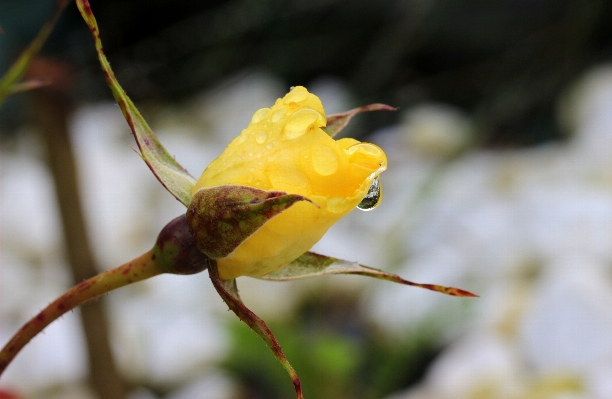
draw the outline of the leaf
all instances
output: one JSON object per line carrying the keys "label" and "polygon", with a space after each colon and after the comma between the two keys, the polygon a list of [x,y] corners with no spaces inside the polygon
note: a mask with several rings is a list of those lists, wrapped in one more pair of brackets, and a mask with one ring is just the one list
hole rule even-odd
{"label": "leaf", "polygon": [[352,118],[356,115],[363,112],[376,111],[395,111],[398,109],[388,105],[382,104],[372,104],[360,107],[359,107],[343,113],[329,115],[327,118],[327,125],[323,129],[329,136],[333,137],[338,134],[341,130],[345,128]]}
{"label": "leaf", "polygon": [[[223,258],[230,254],[243,242],[271,219],[300,201],[313,202],[304,196],[278,191],[269,191],[247,186],[235,185],[225,185],[200,189],[195,192],[187,212],[187,219],[190,229],[196,240],[196,244],[200,250],[213,259]],[[313,206],[319,207],[314,202]]]}
{"label": "leaf", "polygon": [[280,363],[285,368],[293,382],[297,399],[303,399],[300,379],[283,352],[278,342],[273,334],[264,321],[244,305],[240,298],[235,279],[227,280],[220,280],[216,264],[214,264],[208,267],[210,278],[216,290],[224,301],[235,314],[264,340]]}
{"label": "leaf", "polygon": [[13,94],[17,93],[31,90],[46,86],[51,82],[45,79],[33,79],[13,84],[9,90],[9,94]]}
{"label": "leaf", "polygon": [[307,252],[295,260],[285,267],[276,272],[268,274],[259,278],[264,280],[279,281],[283,281],[327,275],[342,274],[348,274],[361,275],[390,281],[406,285],[419,287],[453,296],[466,297],[476,297],[478,296],[468,291],[452,287],[447,287],[439,285],[415,283],[404,279],[394,274],[389,273],[373,268],[361,265],[357,263],[326,256],[310,252]]}
{"label": "leaf", "polygon": [[39,52],[48,37],[52,31],[60,16],[62,11],[68,4],[70,0],[58,0],[52,14],[42,27],[35,38],[23,52],[6,73],[0,81],[0,106],[8,95],[21,91],[40,87],[40,84],[32,83],[18,83],[26,72],[31,61]]}
{"label": "leaf", "polygon": [[99,60],[109,86],[135,138],[140,151],[140,155],[162,185],[178,200],[187,207],[191,200],[191,192],[195,184],[195,179],[168,153],[120,85],[117,80],[104,53],[96,20],[92,12],[88,0],[76,0],[77,5],[94,38]]}

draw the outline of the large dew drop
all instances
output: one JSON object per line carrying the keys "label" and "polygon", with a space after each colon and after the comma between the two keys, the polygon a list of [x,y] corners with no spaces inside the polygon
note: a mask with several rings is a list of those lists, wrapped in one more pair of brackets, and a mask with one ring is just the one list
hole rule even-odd
{"label": "large dew drop", "polygon": [[247,135],[248,131],[244,130],[243,131],[237,138],[235,138],[232,142],[232,144],[239,145],[243,144],[247,139]]}
{"label": "large dew drop", "polygon": [[379,156],[382,154],[382,150],[376,146],[372,144],[368,143],[358,143],[346,149],[346,153],[349,155],[357,154],[360,153],[369,156]]}
{"label": "large dew drop", "polygon": [[362,201],[357,205],[357,208],[363,211],[369,211],[375,209],[378,205],[382,197],[382,189],[380,183],[378,175],[373,181],[366,195]]}
{"label": "large dew drop", "polygon": [[309,94],[304,88],[294,88],[290,93],[286,95],[283,101],[285,104],[289,104],[292,102],[296,103],[301,102],[307,99]]}
{"label": "large dew drop", "polygon": [[257,132],[255,136],[255,140],[257,144],[262,144],[266,142],[267,138],[267,132],[262,130],[262,131]]}
{"label": "large dew drop", "polygon": [[311,189],[310,183],[307,177],[297,168],[289,166],[281,169],[270,169],[265,172],[272,187],[277,188],[282,188],[280,190],[295,193],[308,193]]}
{"label": "large dew drop", "polygon": [[338,170],[339,163],[338,158],[335,152],[332,148],[325,146],[321,146],[319,147],[315,147],[312,151],[312,162],[313,168],[318,175],[326,176],[330,175],[334,173]]}
{"label": "large dew drop", "polygon": [[270,108],[262,108],[258,110],[253,114],[251,122],[255,124],[260,122],[267,117],[270,112]]}
{"label": "large dew drop", "polygon": [[287,111],[287,110],[285,107],[277,109],[273,114],[272,113],[271,120],[274,124],[275,123],[282,119],[285,115]]}
{"label": "large dew drop", "polygon": [[283,135],[285,139],[295,139],[300,137],[306,133],[310,127],[316,123],[322,116],[316,111],[311,109],[305,108],[294,113],[287,121],[283,129]]}

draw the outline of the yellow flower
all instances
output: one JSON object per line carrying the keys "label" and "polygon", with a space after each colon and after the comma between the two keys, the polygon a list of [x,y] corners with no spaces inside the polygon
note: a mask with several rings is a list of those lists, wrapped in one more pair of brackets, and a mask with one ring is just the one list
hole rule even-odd
{"label": "yellow flower", "polygon": [[283,98],[277,100],[273,107],[260,109],[255,112],[249,125],[203,173],[194,188],[194,194],[198,189],[230,184],[249,186],[265,190],[276,190],[305,196],[313,202],[299,202],[269,221],[224,258],[216,259],[221,279],[229,279],[244,275],[256,277],[277,271],[310,249],[333,224],[357,206],[365,196],[377,176],[386,169],[387,161],[384,152],[377,146],[348,138],[334,140],[320,128],[326,126],[326,117],[320,99],[299,85],[294,88]]}

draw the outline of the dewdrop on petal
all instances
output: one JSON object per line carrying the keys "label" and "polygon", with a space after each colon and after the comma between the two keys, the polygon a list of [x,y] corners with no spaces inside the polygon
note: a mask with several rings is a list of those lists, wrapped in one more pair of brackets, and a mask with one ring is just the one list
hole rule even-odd
{"label": "dewdrop on petal", "polygon": [[[326,116],[319,98],[298,85],[270,108],[261,108],[254,113],[250,123],[228,146],[222,154],[206,168],[193,190],[194,198],[198,190],[225,185],[248,186],[263,190],[284,192],[305,197],[313,203],[306,201],[297,202],[268,221],[225,257],[216,259],[220,277],[225,280],[241,276],[259,277],[278,270],[310,249],[334,223],[360,204],[373,185],[379,189],[378,175],[386,169],[387,160],[383,150],[374,145],[347,138],[335,140],[320,128],[326,126]],[[375,207],[375,203],[365,207]]]}

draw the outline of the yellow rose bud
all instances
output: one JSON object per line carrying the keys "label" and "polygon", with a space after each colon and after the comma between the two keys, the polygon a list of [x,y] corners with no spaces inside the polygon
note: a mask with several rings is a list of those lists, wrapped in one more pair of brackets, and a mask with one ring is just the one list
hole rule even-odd
{"label": "yellow rose bud", "polygon": [[229,279],[241,276],[259,277],[280,269],[310,249],[333,224],[357,206],[364,198],[377,176],[386,169],[387,161],[384,152],[377,146],[348,138],[334,140],[320,128],[326,125],[326,117],[320,99],[299,85],[294,88],[283,98],[277,100],[273,107],[260,109],[255,112],[249,125],[203,173],[194,188],[194,193],[199,189],[231,184],[249,186],[265,190],[276,190],[307,197],[319,207],[307,202],[300,202],[271,219],[227,256],[217,260],[219,274],[222,279]]}

